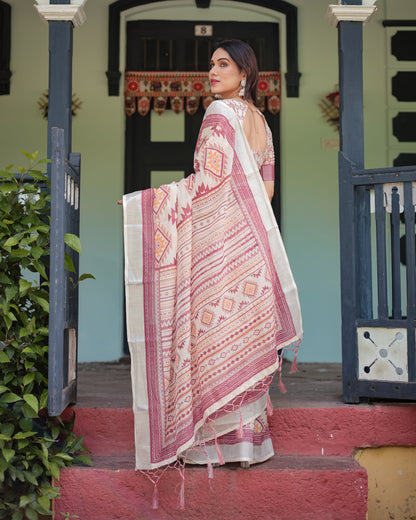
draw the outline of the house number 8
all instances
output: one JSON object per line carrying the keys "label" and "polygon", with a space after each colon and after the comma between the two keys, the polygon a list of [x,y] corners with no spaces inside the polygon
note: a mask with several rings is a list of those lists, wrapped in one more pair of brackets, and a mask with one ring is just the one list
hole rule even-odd
{"label": "house number 8", "polygon": [[212,36],[213,34],[213,29],[212,25],[195,25],[194,29],[196,30],[194,32],[195,36]]}

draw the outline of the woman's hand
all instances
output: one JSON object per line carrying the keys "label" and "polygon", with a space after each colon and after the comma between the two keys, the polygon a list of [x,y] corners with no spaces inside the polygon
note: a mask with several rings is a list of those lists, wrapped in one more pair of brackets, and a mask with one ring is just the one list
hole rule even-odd
{"label": "woman's hand", "polygon": [[123,205],[123,200],[120,200],[116,203],[119,205]]}

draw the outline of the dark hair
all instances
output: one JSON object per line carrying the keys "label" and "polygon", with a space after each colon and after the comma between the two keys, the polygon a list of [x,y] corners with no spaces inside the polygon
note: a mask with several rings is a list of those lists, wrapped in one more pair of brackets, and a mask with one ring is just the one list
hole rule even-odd
{"label": "dark hair", "polygon": [[246,43],[240,40],[234,39],[224,40],[217,43],[214,50],[221,48],[226,51],[237,65],[240,71],[243,70],[246,74],[246,82],[244,98],[256,105],[257,99],[258,73],[258,66],[256,57],[251,47]]}

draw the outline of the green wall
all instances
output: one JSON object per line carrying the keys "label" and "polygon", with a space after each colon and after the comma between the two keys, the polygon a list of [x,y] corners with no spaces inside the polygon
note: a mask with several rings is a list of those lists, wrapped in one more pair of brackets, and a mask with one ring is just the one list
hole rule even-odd
{"label": "green wall", "polygon": [[[282,230],[292,268],[298,285],[303,313],[305,334],[299,361],[341,361],[338,217],[337,150],[322,149],[321,138],[337,138],[333,129],[324,122],[318,104],[321,98],[333,90],[338,80],[337,31],[324,19],[329,0],[297,0],[299,27],[299,68],[301,73],[300,98],[287,98],[283,89],[281,120],[282,203],[283,211]],[[124,117],[122,97],[108,97],[106,83],[109,0],[88,0],[85,7],[87,19],[84,25],[74,30],[73,90],[84,104],[73,121],[73,151],[82,153],[81,236],[83,248],[81,271],[95,274],[96,280],[83,282],[80,291],[79,361],[107,361],[117,359],[122,355],[123,315],[122,214],[116,203],[123,193]],[[20,164],[19,147],[46,155],[46,127],[36,103],[47,86],[48,62],[48,28],[40,19],[31,0],[8,0],[12,7],[12,95],[0,97],[1,128],[0,132],[0,166],[11,163]],[[387,8],[389,18],[405,17],[401,8],[395,17],[395,5],[405,6],[406,16],[416,18],[415,8],[406,0],[378,0],[379,13],[365,28],[365,129],[367,166],[387,166],[386,141],[387,137],[385,61],[386,57],[385,33],[381,23]],[[124,14],[122,25],[122,57],[124,46],[124,19],[134,19],[280,21],[282,49],[285,41],[284,17],[259,7],[228,1],[212,0],[210,9],[197,9],[193,0],[170,0],[169,9],[165,9],[162,2]],[[285,54],[282,50],[282,72],[285,72]]]}

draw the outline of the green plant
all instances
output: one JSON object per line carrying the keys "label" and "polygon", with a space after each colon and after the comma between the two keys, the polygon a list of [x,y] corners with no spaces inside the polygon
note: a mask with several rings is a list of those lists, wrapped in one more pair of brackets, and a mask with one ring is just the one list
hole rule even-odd
{"label": "green plant", "polygon": [[[48,416],[46,409],[48,393],[48,331],[49,301],[47,271],[50,231],[48,178],[38,168],[45,160],[37,161],[37,154],[23,152],[29,161],[29,168],[19,168],[20,176],[16,176],[11,173],[13,165],[0,170],[0,416],[0,520],[38,519],[38,515],[51,515],[51,500],[59,496],[59,488],[53,485],[53,479],[59,480],[60,469],[75,463],[91,463],[83,446],[83,439],[75,436],[72,430],[74,417],[68,421]],[[75,239],[68,237],[67,243]]]}

